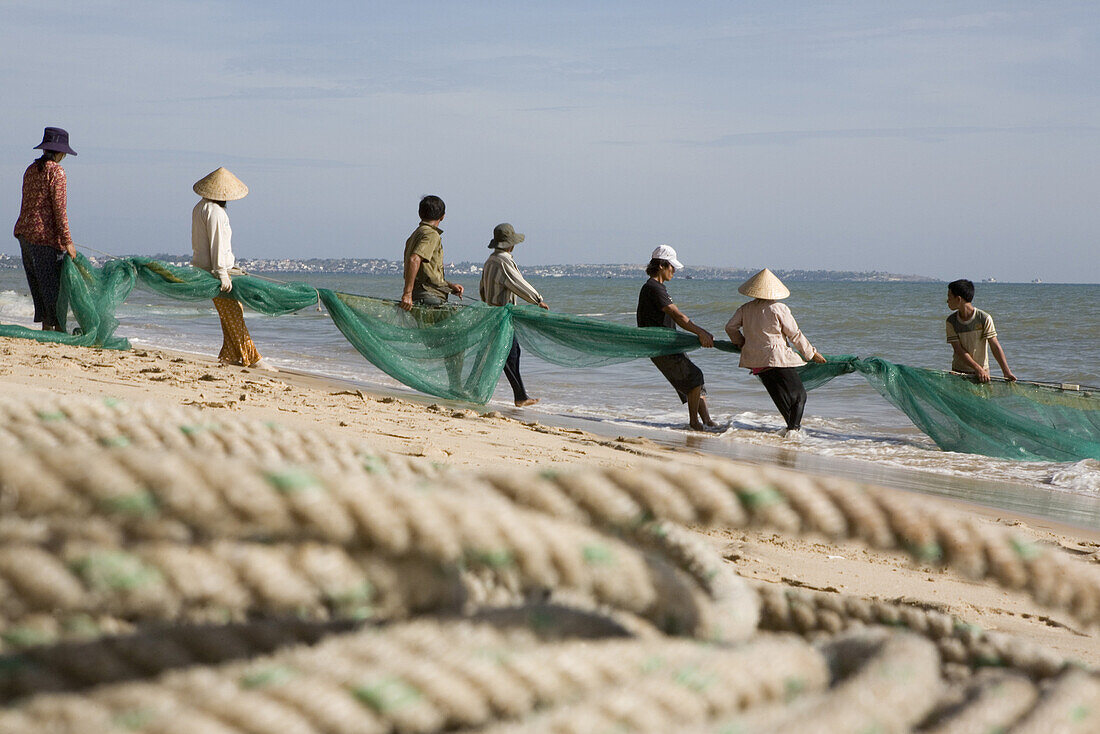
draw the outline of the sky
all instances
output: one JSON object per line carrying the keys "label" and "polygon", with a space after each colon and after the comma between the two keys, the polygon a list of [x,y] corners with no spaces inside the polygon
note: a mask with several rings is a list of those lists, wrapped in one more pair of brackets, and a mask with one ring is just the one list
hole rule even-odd
{"label": "sky", "polygon": [[[1,0],[0,13],[0,196],[12,226],[18,214],[21,178],[46,125],[65,127],[79,156],[66,158],[71,229],[77,244],[116,254],[190,253],[191,184],[220,165],[228,167],[250,187],[250,195],[229,207],[237,257],[353,257],[399,259],[423,194],[438,194],[447,202],[443,241],[447,261],[482,261],[495,224],[507,220],[528,237],[515,251],[518,263],[643,263],[657,244],[672,244],[685,264],[751,268],[883,271],[945,278],[1100,283],[1100,73],[1100,4],[1093,2],[796,2],[597,2],[434,2]],[[0,241],[0,252],[19,252],[12,238]]]}

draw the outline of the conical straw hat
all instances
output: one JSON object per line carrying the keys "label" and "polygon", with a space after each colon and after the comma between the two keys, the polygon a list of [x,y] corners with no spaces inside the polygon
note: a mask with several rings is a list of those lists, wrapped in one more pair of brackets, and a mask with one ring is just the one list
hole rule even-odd
{"label": "conical straw hat", "polygon": [[219,201],[228,201],[242,199],[249,193],[246,185],[232,173],[224,167],[220,167],[194,184],[193,189],[196,194],[210,200]]}
{"label": "conical straw hat", "polygon": [[776,275],[766,268],[753,276],[738,288],[738,292],[748,297],[769,300],[780,300],[789,296],[790,292]]}

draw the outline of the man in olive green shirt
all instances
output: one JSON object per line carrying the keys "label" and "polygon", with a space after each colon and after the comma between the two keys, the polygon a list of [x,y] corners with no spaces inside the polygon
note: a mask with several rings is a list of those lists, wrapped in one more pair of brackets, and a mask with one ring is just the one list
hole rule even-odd
{"label": "man in olive green shirt", "polygon": [[[444,276],[443,255],[440,224],[445,214],[445,204],[439,196],[430,195],[422,198],[419,205],[420,224],[406,242],[404,253],[404,286],[399,307],[412,312],[414,304],[423,307],[412,313],[419,327],[432,327],[445,321],[453,315],[455,308],[431,308],[445,305],[451,292],[461,297],[463,290],[461,285],[447,281]],[[435,336],[429,336],[430,332],[423,332],[424,343],[430,353],[435,352],[443,359],[450,389],[459,394],[463,389],[464,351],[453,352],[445,341],[436,343]]]}
{"label": "man in olive green shirt", "polygon": [[451,293],[462,296],[463,286],[445,280],[440,224],[445,214],[445,204],[439,196],[430,195],[422,198],[419,206],[420,224],[406,242],[404,253],[404,288],[399,305],[406,311],[411,310],[414,303],[428,306],[443,305]]}

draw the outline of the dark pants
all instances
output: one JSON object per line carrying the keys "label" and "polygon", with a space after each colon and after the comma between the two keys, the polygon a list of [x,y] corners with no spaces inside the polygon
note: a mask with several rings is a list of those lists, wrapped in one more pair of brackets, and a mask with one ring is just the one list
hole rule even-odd
{"label": "dark pants", "polygon": [[520,348],[517,338],[513,336],[512,346],[503,368],[504,375],[508,380],[512,388],[514,395],[514,400],[517,402],[529,399],[528,393],[527,395],[519,370],[520,354]]}
{"label": "dark pants", "polygon": [[[704,376],[701,370],[683,354],[673,354],[654,357],[651,360],[673,387],[682,403],[686,403],[690,392],[696,388],[704,386]],[[700,394],[706,395],[705,387]]]}
{"label": "dark pants", "polygon": [[34,306],[34,321],[42,324],[45,329],[60,329],[64,317],[58,317],[58,303],[60,288],[61,269],[65,257],[64,253],[52,247],[34,244],[20,238],[22,260]]}
{"label": "dark pants", "polygon": [[758,374],[761,380],[779,411],[786,421],[787,429],[800,429],[807,395],[797,369],[792,367],[772,367]]}

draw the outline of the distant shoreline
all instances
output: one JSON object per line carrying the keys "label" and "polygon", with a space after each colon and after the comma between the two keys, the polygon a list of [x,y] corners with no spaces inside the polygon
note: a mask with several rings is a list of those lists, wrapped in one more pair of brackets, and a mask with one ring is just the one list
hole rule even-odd
{"label": "distant shoreline", "polygon": [[[360,258],[262,259],[242,258],[237,261],[243,269],[258,273],[305,273],[328,274],[401,275],[403,271],[402,261]],[[871,271],[791,270],[775,270],[781,279],[797,282],[823,281],[840,282],[893,282],[936,283],[945,281],[934,277]],[[632,263],[598,264],[523,265],[525,275],[539,277],[567,277],[622,278],[636,279],[643,274],[645,265]],[[684,267],[679,273],[682,278],[705,280],[744,280],[756,273],[760,268],[742,268],[707,266]],[[446,264],[448,273],[455,275],[476,275],[481,272],[482,263],[464,261]],[[176,265],[189,265],[190,259],[177,254],[160,253],[149,257]],[[20,257],[0,253],[0,269],[22,268]],[[88,255],[93,263],[99,264],[104,258]]]}
{"label": "distant shoreline", "polygon": [[[244,270],[258,273],[401,276],[404,268],[401,261],[374,258],[242,259],[237,261]],[[929,276],[871,271],[776,269],[775,273],[784,281],[799,282],[903,283],[947,283],[944,279]],[[637,279],[643,274],[645,265],[630,263],[599,264],[576,263],[572,264],[537,265],[524,264],[524,274],[530,277],[572,277],[623,279]],[[758,268],[743,268],[708,266],[693,266],[679,271],[679,277],[687,279],[730,281],[743,281],[757,272]],[[463,261],[446,263],[447,273],[459,276],[474,276],[480,274],[482,265],[478,262]],[[159,253],[148,257],[176,265],[189,265],[190,259],[177,253],[171,254]],[[0,270],[22,268],[21,257],[0,253]],[[980,284],[1076,285],[1071,283],[1008,281],[982,279]],[[99,265],[107,258],[89,255],[89,260]]]}
{"label": "distant shoreline", "polygon": [[[244,270],[256,273],[291,274],[402,276],[403,268],[402,261],[373,258],[242,259],[237,262]],[[945,279],[922,275],[902,274],[879,271],[863,271],[776,269],[775,273],[784,281],[799,282],[898,283],[947,283]],[[645,265],[630,263],[600,264],[577,263],[573,264],[538,265],[524,264],[523,271],[527,277],[637,279],[643,275]],[[729,281],[744,281],[760,269],[708,266],[696,266],[677,271],[680,277],[686,279]],[[457,276],[475,276],[481,273],[481,262],[461,261],[446,264],[447,272]],[[980,284],[1047,285],[1096,285],[1088,283],[1069,283],[1038,281],[998,281],[983,278]],[[142,255],[174,265],[190,265],[190,259],[179,254],[158,253],[154,255]],[[0,270],[22,268],[21,257],[0,252]],[[105,257],[89,255],[89,260],[98,265],[105,261]]]}

